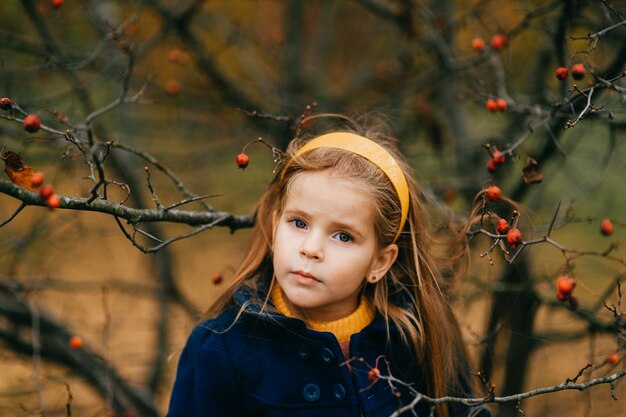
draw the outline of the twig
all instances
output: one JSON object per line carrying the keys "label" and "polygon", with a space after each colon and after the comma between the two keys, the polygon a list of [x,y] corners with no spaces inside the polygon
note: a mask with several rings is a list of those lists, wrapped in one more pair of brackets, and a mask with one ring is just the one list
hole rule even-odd
{"label": "twig", "polygon": [[26,203],[22,202],[18,208],[6,219],[1,223],[0,222],[0,227],[2,227],[7,224],[15,218],[27,205]]}
{"label": "twig", "polygon": [[73,395],[70,388],[69,384],[65,383],[67,393],[66,410],[66,417],[71,417],[71,407],[73,399]]}
{"label": "twig", "polygon": [[[141,158],[145,161],[148,162],[154,166],[168,177],[182,194],[190,198],[198,197],[198,196],[187,189],[174,173],[174,172],[160,162],[152,156],[144,152],[138,150],[118,141],[114,141],[111,145],[112,147],[121,149],[133,154]],[[200,204],[208,211],[213,211],[214,209],[204,202]]]}
{"label": "twig", "polygon": [[576,383],[577,381],[582,375],[585,371],[593,366],[592,364],[588,363],[586,366],[579,370],[579,371],[575,377],[571,378],[567,377],[564,383],[565,384]]}
{"label": "twig", "polygon": [[556,208],[550,223],[546,235],[548,237],[550,236],[552,231],[559,212],[561,204],[561,202],[560,200]]}
{"label": "twig", "polygon": [[184,200],[177,203],[175,203],[167,207],[164,207],[163,210],[170,210],[176,207],[187,204],[193,202],[199,201],[204,199],[216,197],[220,197],[223,195],[219,194],[209,194],[207,195],[199,196]]}
{"label": "twig", "polygon": [[[563,129],[567,129],[573,127],[584,117],[594,108],[591,105],[591,99],[595,89],[593,86],[589,91],[589,93],[585,95],[587,98],[587,102],[583,110],[579,113],[577,117],[572,120],[566,121],[563,126]],[[585,94],[581,92],[583,95]]]}
{"label": "twig", "polygon": [[146,247],[140,244],[135,240],[133,236],[128,233],[123,227],[119,221],[118,217],[115,217],[117,221],[119,226],[128,240],[130,240],[133,245],[144,253],[154,253],[168,245],[175,242],[179,240],[185,239],[196,235],[206,230],[214,227],[221,222],[226,219],[226,217],[220,218],[215,219],[213,223],[206,224],[199,227],[190,232],[183,234],[177,236],[164,241],[157,245],[152,247]]}
{"label": "twig", "polygon": [[157,209],[161,210],[163,207],[160,202],[155,192],[151,182],[151,174],[150,170],[147,166],[143,168],[145,169],[147,179],[146,177],[147,184],[152,196],[153,201],[154,201],[157,208]]}

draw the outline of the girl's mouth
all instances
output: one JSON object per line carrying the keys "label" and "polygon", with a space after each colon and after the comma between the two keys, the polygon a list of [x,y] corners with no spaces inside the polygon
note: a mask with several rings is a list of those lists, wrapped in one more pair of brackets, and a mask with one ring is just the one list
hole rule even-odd
{"label": "girl's mouth", "polygon": [[303,285],[315,285],[320,283],[321,281],[316,278],[311,274],[305,271],[299,270],[297,271],[293,271],[292,273],[296,279],[298,283],[302,284]]}

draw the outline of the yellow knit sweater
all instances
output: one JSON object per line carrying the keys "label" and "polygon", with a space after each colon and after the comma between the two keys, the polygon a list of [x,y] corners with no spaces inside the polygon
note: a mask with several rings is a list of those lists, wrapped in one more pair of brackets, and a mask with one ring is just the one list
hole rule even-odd
{"label": "yellow knit sweater", "polygon": [[[350,314],[344,317],[334,321],[313,321],[309,320],[305,322],[309,329],[321,332],[330,332],[334,334],[339,343],[344,343],[349,341],[351,335],[359,332],[373,321],[375,314],[373,309],[366,300],[362,298],[356,310]],[[291,311],[287,304],[282,290],[276,281],[271,293],[271,299],[278,312],[288,317],[296,317]]]}

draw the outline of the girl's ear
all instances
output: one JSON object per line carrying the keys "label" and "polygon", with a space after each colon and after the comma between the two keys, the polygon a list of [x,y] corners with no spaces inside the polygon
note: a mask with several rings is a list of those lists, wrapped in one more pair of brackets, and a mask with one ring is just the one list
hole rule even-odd
{"label": "girl's ear", "polygon": [[373,263],[369,274],[366,278],[367,282],[372,284],[376,283],[381,280],[394,263],[398,255],[399,248],[396,244],[391,244],[384,248],[379,251],[376,258]]}

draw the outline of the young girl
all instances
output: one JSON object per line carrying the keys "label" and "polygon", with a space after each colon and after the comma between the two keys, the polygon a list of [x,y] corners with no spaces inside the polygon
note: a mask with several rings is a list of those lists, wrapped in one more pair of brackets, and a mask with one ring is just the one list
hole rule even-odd
{"label": "young girl", "polygon": [[[285,165],[259,203],[252,243],[230,287],[208,312],[212,318],[195,327],[181,356],[168,417],[301,416],[351,416],[430,415],[431,403],[416,400],[416,391],[437,399],[447,395],[468,396],[469,372],[458,325],[439,284],[440,277],[431,256],[429,240],[415,182],[407,165],[390,144],[372,133],[336,131],[307,140],[293,139],[287,151]],[[437,405],[436,416],[489,415],[487,409],[471,409],[457,404]]]}

